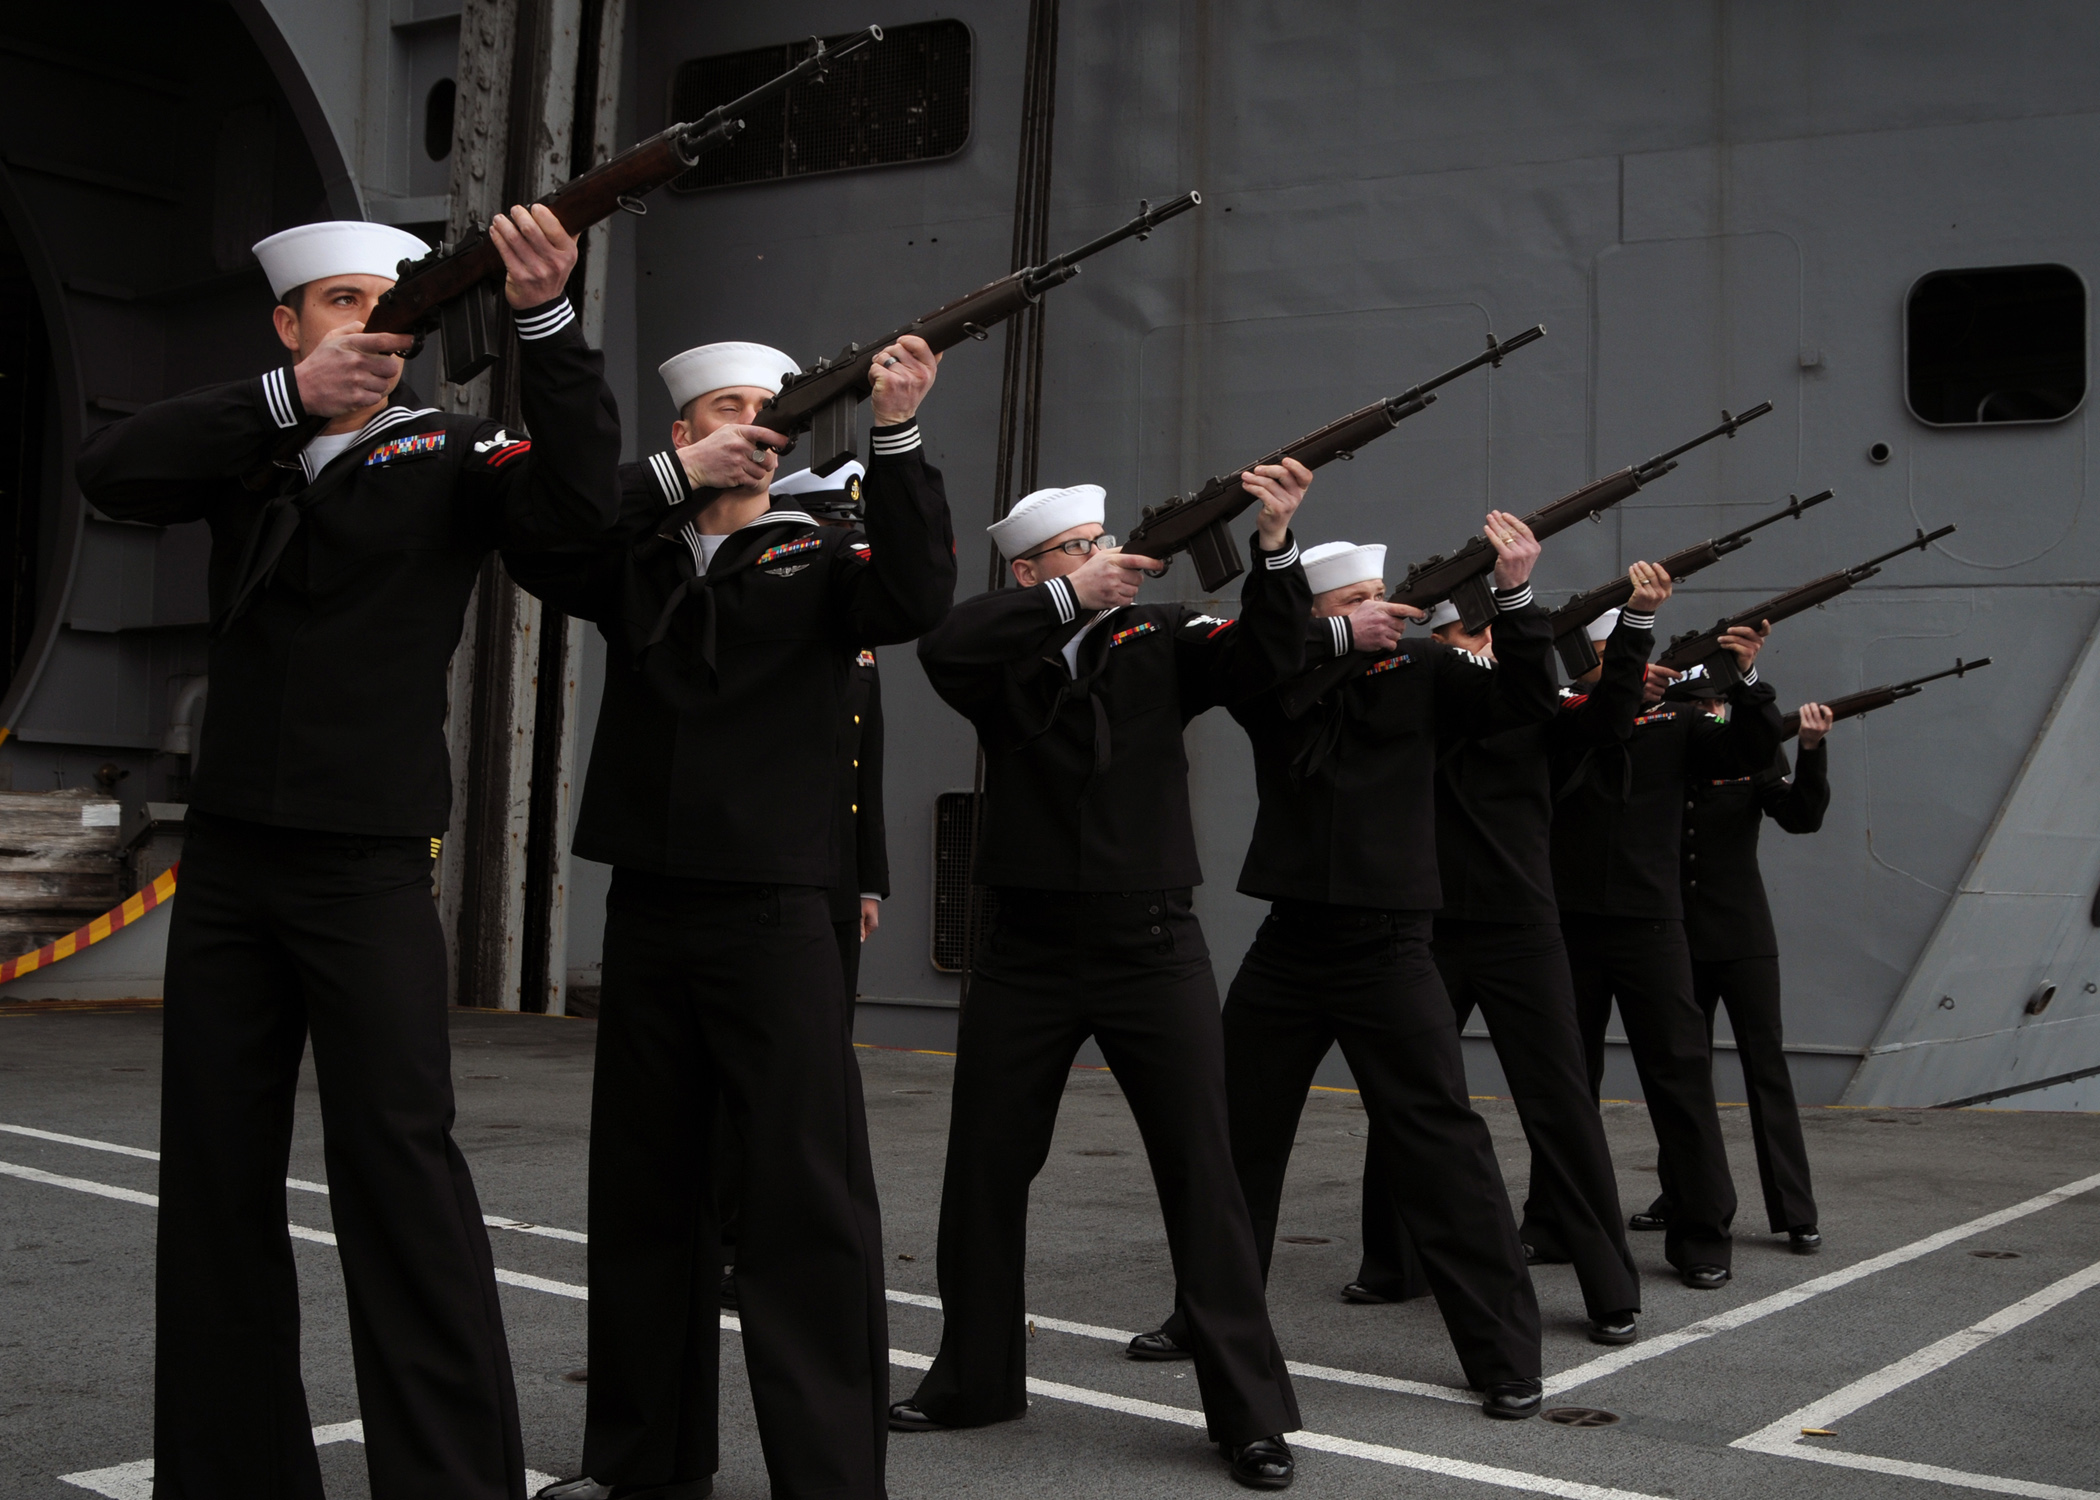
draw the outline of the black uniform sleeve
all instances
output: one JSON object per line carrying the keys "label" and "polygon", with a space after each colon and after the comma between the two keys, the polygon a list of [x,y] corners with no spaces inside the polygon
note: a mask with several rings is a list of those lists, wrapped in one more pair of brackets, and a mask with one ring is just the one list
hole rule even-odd
{"label": "black uniform sleeve", "polygon": [[886,898],[892,893],[887,858],[883,794],[884,729],[879,676],[870,672],[868,697],[861,728],[856,804],[855,827],[858,894]]}
{"label": "black uniform sleeve", "polygon": [[165,525],[204,519],[213,499],[224,492],[228,480],[266,461],[271,444],[306,420],[290,365],[256,378],[209,387],[153,404],[136,414],[104,427],[83,441],[76,463],[77,480],[86,499],[113,518]]}
{"label": "black uniform sleeve", "polygon": [[1736,681],[1726,692],[1731,711],[1724,723],[1701,714],[1687,745],[1687,772],[1700,779],[1722,779],[1756,774],[1767,766],[1780,745],[1783,728],[1771,687],[1756,679],[1754,669],[1750,678]]}
{"label": "black uniform sleeve", "polygon": [[662,520],[667,506],[656,458],[648,462],[618,466],[611,481],[619,511],[612,527],[590,540],[567,546],[509,547],[502,553],[507,572],[520,587],[567,614],[609,627],[629,615],[647,631],[662,600],[646,597],[634,570],[633,551]]}
{"label": "black uniform sleeve", "polygon": [[1283,547],[1274,553],[1262,550],[1258,532],[1250,542],[1251,567],[1242,586],[1240,615],[1228,623],[1204,615],[1186,614],[1175,632],[1177,676],[1184,721],[1214,706],[1244,702],[1297,675],[1305,660],[1311,594],[1294,537],[1287,532]]}
{"label": "black uniform sleeve", "polygon": [[[1785,831],[1794,834],[1808,834],[1820,831],[1830,799],[1830,789],[1827,777],[1827,746],[1827,742],[1797,752],[1791,781],[1781,777],[1759,786],[1759,801],[1763,811]],[[1786,764],[1783,751],[1776,756],[1777,767],[1783,771]]]}
{"label": "black uniform sleeve", "polygon": [[615,402],[603,379],[603,354],[589,347],[565,295],[541,307],[517,312],[522,412],[527,435],[509,432],[492,420],[474,433],[473,450],[461,472],[466,499],[485,518],[492,545],[523,550],[588,544],[613,525],[620,508],[615,472],[619,465],[620,430]]}
{"label": "black uniform sleeve", "polygon": [[1553,718],[1559,705],[1551,663],[1551,617],[1535,605],[1529,584],[1513,590],[1495,592],[1498,613],[1493,623],[1496,667],[1486,671],[1465,653],[1454,650],[1436,653],[1437,725],[1439,735],[1476,738]]}
{"label": "black uniform sleeve", "polygon": [[913,640],[938,625],[951,608],[957,576],[954,542],[942,475],[926,461],[916,421],[874,428],[864,489],[866,548],[843,548],[834,555],[832,582],[833,616],[844,644],[853,649]]}
{"label": "black uniform sleeve", "polygon": [[1553,719],[1551,731],[1555,753],[1573,753],[1627,741],[1634,723],[1643,710],[1647,660],[1653,645],[1653,616],[1623,613],[1604,647],[1600,676],[1580,702],[1565,709]]}
{"label": "black uniform sleeve", "polygon": [[1079,618],[1080,608],[1068,580],[1059,577],[1034,586],[986,592],[956,603],[938,624],[919,638],[917,652],[929,681],[943,699],[982,728],[1002,696],[1006,670],[1036,656],[1056,634]]}

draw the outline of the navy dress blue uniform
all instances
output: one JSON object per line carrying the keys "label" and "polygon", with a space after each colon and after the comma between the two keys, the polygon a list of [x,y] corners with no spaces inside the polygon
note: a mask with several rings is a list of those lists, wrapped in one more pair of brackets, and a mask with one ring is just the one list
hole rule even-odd
{"label": "navy dress blue uniform", "polygon": [[519,314],[522,406],[530,437],[483,418],[422,408],[401,390],[339,454],[310,472],[314,449],[276,485],[252,491],[242,481],[305,416],[290,368],[161,402],[90,437],[76,465],[83,494],[108,516],[164,524],[202,520],[211,528],[211,707],[196,757],[188,838],[167,951],[155,1411],[155,1492],[184,1500],[319,1500],[322,1490],[300,1370],[298,1289],[283,1196],[300,1059],[311,1033],[372,1490],[390,1496],[511,1500],[524,1474],[511,1374],[487,1238],[470,1173],[453,1139],[445,945],[430,892],[432,849],[448,824],[451,779],[444,733],[448,666],[482,562],[499,545],[561,549],[611,524],[620,432],[600,366],[564,301]]}
{"label": "navy dress blue uniform", "polygon": [[[1147,1147],[1185,1308],[1209,1437],[1239,1446],[1298,1428],[1295,1395],[1266,1313],[1259,1256],[1231,1156],[1217,987],[1190,891],[1201,880],[1189,804],[1183,727],[1200,712],[1262,692],[1299,668],[1310,596],[1295,542],[1272,554],[1255,546],[1236,623],[1172,604],[1127,606],[1088,618],[1066,578],[964,600],[918,648],[933,687],[976,727],[985,757],[985,801],[977,880],[994,890],[995,909],[961,1019],[938,1242],[938,1278],[946,1318],[939,1353],[911,1403],[936,1423],[966,1427],[1020,1418],[1027,1408],[1024,1282],[1028,1188],[1046,1159],[1068,1071],[1083,1041],[1095,1037],[1129,1103]],[[1083,630],[1073,670],[1062,651]]]}
{"label": "navy dress blue uniform", "polygon": [[[1771,765],[1754,775],[1692,783],[1685,813],[1683,875],[1686,932],[1693,965],[1694,994],[1706,1017],[1710,1039],[1717,1008],[1726,1005],[1745,1080],[1752,1133],[1768,1225],[1774,1233],[1814,1227],[1818,1219],[1805,1143],[1784,1048],[1778,946],[1758,859],[1759,830],[1767,817],[1790,834],[1819,832],[1830,798],[1826,743],[1800,751],[1791,769],[1783,750],[1776,751]],[[1667,1181],[1648,1214],[1666,1221],[1673,1210]]]}
{"label": "navy dress blue uniform", "polygon": [[1719,1123],[1704,1016],[1695,1001],[1680,882],[1682,813],[1693,781],[1752,773],[1768,764],[1781,734],[1772,691],[1751,673],[1727,688],[1725,718],[1707,701],[1668,700],[1635,715],[1623,741],[1583,733],[1589,715],[1619,717],[1626,697],[1639,693],[1653,636],[1622,617],[1604,651],[1603,674],[1595,691],[1567,699],[1551,730],[1557,803],[1552,835],[1553,869],[1593,1091],[1602,1085],[1606,1026],[1615,1000],[1642,1084],[1663,1168],[1678,1198],[1665,1241],[1665,1259],[1681,1271],[1730,1266],[1736,1197]]}
{"label": "navy dress blue uniform", "polygon": [[844,749],[838,792],[841,867],[828,899],[845,981],[849,1023],[858,992],[861,900],[866,896],[885,900],[890,893],[883,800],[883,725],[879,667],[874,650],[857,651],[850,671]]}
{"label": "navy dress blue uniform", "polygon": [[[1461,1031],[1477,1007],[1486,1022],[1531,1151],[1530,1188],[1519,1233],[1527,1251],[1543,1262],[1572,1261],[1590,1319],[1615,1326],[1640,1306],[1639,1279],[1628,1247],[1616,1180],[1584,1054],[1549,859],[1552,800],[1546,721],[1537,721],[1475,735],[1441,725],[1436,777],[1436,855],[1444,903],[1435,918],[1432,951]],[[1394,1301],[1425,1294],[1430,1288],[1391,1193],[1381,1138],[1373,1136],[1367,1156],[1363,1218],[1364,1258],[1356,1282],[1367,1291]],[[1607,714],[1597,714],[1575,723],[1615,739]],[[1630,724],[1635,703],[1627,702],[1622,718]]]}
{"label": "navy dress blue uniform", "polygon": [[[1539,1311],[1487,1127],[1468,1101],[1454,1009],[1431,954],[1431,914],[1442,902],[1435,846],[1434,774],[1441,736],[1489,733],[1549,719],[1555,710],[1548,623],[1526,587],[1497,595],[1504,666],[1499,671],[1443,644],[1412,639],[1334,690],[1300,720],[1288,719],[1275,693],[1233,707],[1253,746],[1260,810],[1237,888],[1273,903],[1230,988],[1224,1018],[1234,1157],[1266,1268],[1277,1230],[1286,1169],[1309,1087],[1322,1058],[1338,1042],[1362,1093],[1374,1144],[1366,1168],[1406,1225],[1470,1385],[1536,1390],[1541,1371]],[[1317,621],[1315,635],[1344,655],[1351,649],[1346,618]],[[1163,1330],[1179,1344],[1184,1320],[1178,1315]]]}
{"label": "navy dress blue uniform", "polygon": [[[956,574],[943,481],[910,423],[874,429],[865,537],[791,510],[770,510],[722,540],[710,559],[692,529],[667,542],[656,529],[691,492],[675,453],[621,469],[622,519],[607,543],[585,562],[558,554],[510,559],[519,580],[553,604],[597,623],[607,643],[607,678],[574,850],[615,867],[608,904],[591,1138],[589,1388],[582,1468],[600,1484],[704,1484],[718,1466],[718,1305],[722,1264],[714,1175],[721,1160],[740,1172],[736,1283],[753,1401],[773,1494],[875,1500],[884,1494],[889,1348],[879,1214],[829,898],[841,867],[837,788],[857,651],[918,636],[946,613]],[[715,1151],[719,1099],[738,1148]]]}

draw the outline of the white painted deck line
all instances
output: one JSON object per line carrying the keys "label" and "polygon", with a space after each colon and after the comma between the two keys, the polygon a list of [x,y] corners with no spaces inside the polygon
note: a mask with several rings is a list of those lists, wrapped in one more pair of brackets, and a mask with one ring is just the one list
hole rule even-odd
{"label": "white painted deck line", "polygon": [[[61,1482],[116,1500],[153,1500],[154,1461],[148,1459],[91,1471],[59,1476]],[[313,1427],[313,1443],[318,1447],[340,1442],[364,1442],[361,1420]],[[527,1470],[525,1480],[528,1493],[556,1481],[554,1477]]]}
{"label": "white painted deck line", "polygon": [[2100,1174],[2094,1174],[2001,1210],[1995,1211],[1757,1300],[1736,1307],[1672,1332],[1644,1337],[1642,1341],[1545,1378],[1545,1395],[1555,1396],[1675,1350],[1790,1309],[1815,1298],[2046,1209],[2100,1187]]}
{"label": "white painted deck line", "polygon": [[[0,1123],[0,1131],[30,1138],[158,1162],[161,1158],[159,1152],[108,1141],[53,1132],[31,1127]],[[577,1243],[587,1243],[587,1234],[485,1213],[483,1219],[485,1226]],[[287,1189],[326,1196],[330,1192],[326,1184],[291,1178],[286,1178]]]}
{"label": "white painted deck line", "polygon": [[2095,1263],[1969,1326],[1782,1417],[1766,1427],[1733,1442],[1732,1448],[2040,1500],[2100,1500],[2099,1492],[1976,1473],[1829,1448],[1803,1435],[1802,1428],[1829,1429],[1846,1417],[1944,1367],[2100,1284],[2100,1263]]}

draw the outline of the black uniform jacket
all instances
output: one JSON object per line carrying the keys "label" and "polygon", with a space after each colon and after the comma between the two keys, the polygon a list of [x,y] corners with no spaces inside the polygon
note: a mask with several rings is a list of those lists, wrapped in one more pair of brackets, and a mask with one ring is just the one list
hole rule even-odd
{"label": "black uniform jacket", "polygon": [[1752,676],[1729,687],[1725,722],[1711,702],[1670,700],[1640,709],[1623,741],[1585,721],[1594,714],[1609,720],[1623,716],[1625,692],[1638,693],[1653,633],[1629,630],[1623,622],[1608,643],[1598,691],[1567,697],[1549,731],[1556,799],[1551,858],[1560,911],[1652,920],[1677,920],[1685,915],[1678,876],[1683,816],[1691,782],[1749,774],[1768,764],[1780,741],[1781,725],[1772,690]]}
{"label": "black uniform jacket", "polygon": [[482,559],[497,546],[559,547],[584,543],[613,522],[620,428],[598,353],[588,348],[565,301],[519,315],[522,407],[530,438],[485,418],[418,407],[404,391],[310,482],[299,467],[259,494],[238,477],[262,465],[283,432],[306,419],[290,368],[169,399],[99,431],[85,442],[76,467],[83,494],[108,516],[161,524],[205,520],[213,536],[209,576],[215,631],[209,654],[210,704],[195,762],[190,801],[198,810],[272,825],[371,835],[441,835],[449,822],[451,778],[445,735],[448,669]]}
{"label": "black uniform jacket", "polygon": [[1693,782],[1686,805],[1681,869],[1687,938],[1695,961],[1776,956],[1779,950],[1757,857],[1760,826],[1767,815],[1788,833],[1803,834],[1819,831],[1831,796],[1827,776],[1827,744],[1800,751],[1790,777],[1785,750],[1775,750],[1771,765],[1752,776]]}
{"label": "black uniform jacket", "polygon": [[952,535],[942,479],[916,444],[916,424],[874,429],[879,442],[867,469],[865,534],[822,526],[802,511],[771,510],[724,539],[702,575],[692,542],[656,536],[668,509],[690,494],[675,453],[620,467],[621,518],[593,556],[505,554],[514,577],[548,603],[596,623],[607,643],[606,683],[573,848],[583,858],[664,875],[727,882],[835,887],[841,870],[836,796],[852,715],[848,702],[853,665],[861,649],[912,639],[939,621],[948,608],[956,579]]}
{"label": "black uniform jacket", "polygon": [[1445,919],[1514,924],[1553,923],[1559,919],[1550,859],[1553,797],[1549,742],[1556,730],[1568,743],[1599,744],[1623,740],[1640,708],[1640,678],[1653,629],[1627,625],[1628,640],[1610,658],[1618,664],[1599,687],[1606,710],[1563,719],[1558,715],[1481,735],[1441,734],[1436,785],[1437,850]]}
{"label": "black uniform jacket", "polygon": [[[1496,647],[1500,668],[1433,640],[1413,638],[1337,688],[1296,721],[1287,718],[1275,692],[1233,707],[1233,716],[1248,733],[1254,753],[1260,809],[1237,889],[1250,896],[1398,910],[1433,910],[1441,905],[1433,786],[1440,742],[1549,721],[1557,705],[1550,659],[1550,621],[1525,588],[1497,595]],[[1315,640],[1332,639],[1332,649],[1348,652],[1347,619],[1316,621]]]}
{"label": "black uniform jacket", "polygon": [[1067,579],[986,593],[963,602],[919,644],[920,659],[935,690],[976,726],[986,759],[986,797],[976,876],[988,886],[1112,892],[1183,888],[1201,883],[1188,797],[1184,725],[1201,712],[1263,692],[1300,670],[1310,594],[1294,539],[1274,554],[1254,545],[1236,622],[1174,604],[1138,605],[1108,611],[1081,643],[1075,676],[1067,670],[1061,649],[1094,617],[1079,608]]}
{"label": "black uniform jacket", "polygon": [[860,898],[865,895],[887,898],[890,892],[883,799],[883,727],[879,673],[873,650],[859,651],[849,673],[846,705],[850,722],[844,727],[846,760],[839,776],[837,805],[841,866],[831,897],[831,913],[833,921],[858,920]]}

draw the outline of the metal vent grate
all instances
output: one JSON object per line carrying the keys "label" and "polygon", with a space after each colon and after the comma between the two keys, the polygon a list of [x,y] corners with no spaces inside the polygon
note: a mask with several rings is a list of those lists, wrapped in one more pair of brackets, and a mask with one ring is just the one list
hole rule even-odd
{"label": "metal vent grate", "polygon": [[[681,192],[948,158],[962,151],[970,136],[972,39],[964,22],[948,19],[886,29],[885,40],[840,64],[826,80],[796,87],[746,117],[744,131],[673,182],[672,191]],[[762,84],[810,55],[810,42],[801,41],[686,61],[677,68],[672,85],[672,118],[688,122]],[[826,39],[827,45],[850,40],[850,35]]]}
{"label": "metal vent grate", "polygon": [[[971,835],[975,793],[966,790],[938,794],[934,822],[932,965],[940,972],[959,973],[965,969],[965,936],[969,919]],[[981,943],[991,910],[990,893],[979,887],[976,916],[976,940]]]}

